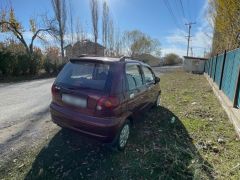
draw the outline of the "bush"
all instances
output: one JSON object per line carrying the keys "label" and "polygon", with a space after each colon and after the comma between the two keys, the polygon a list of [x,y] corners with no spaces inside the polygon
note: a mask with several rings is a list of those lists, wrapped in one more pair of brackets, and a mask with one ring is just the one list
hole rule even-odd
{"label": "bush", "polygon": [[34,52],[32,57],[31,58],[30,62],[29,73],[32,75],[36,75],[38,73],[42,66],[42,54],[38,52]]}
{"label": "bush", "polygon": [[167,54],[164,58],[164,65],[174,65],[181,64],[183,62],[182,58],[177,55],[173,53],[169,53],[171,54]]}
{"label": "bush", "polygon": [[47,58],[46,57],[44,64],[44,69],[47,74],[51,74],[52,72],[52,64],[51,64],[49,59]]}
{"label": "bush", "polygon": [[2,73],[4,76],[12,74],[13,70],[14,62],[16,60],[12,55],[10,52],[6,52],[0,51],[0,69]]}
{"label": "bush", "polygon": [[21,70],[21,74],[24,75],[26,75],[28,73],[30,66],[30,59],[28,55],[24,54],[23,55],[19,55],[18,58],[18,66],[19,66]]}
{"label": "bush", "polygon": [[46,73],[49,74],[58,74],[64,66],[66,64],[62,64],[58,65],[56,62],[52,63],[52,61],[48,58],[46,58],[43,66]]}
{"label": "bush", "polygon": [[0,71],[1,71],[3,76],[14,76],[25,75],[29,73],[33,75],[37,74],[39,70],[41,67],[41,62],[40,64],[41,57],[36,55],[33,56],[33,58],[31,58],[26,54],[21,54],[17,55],[11,52],[7,51],[0,51]]}

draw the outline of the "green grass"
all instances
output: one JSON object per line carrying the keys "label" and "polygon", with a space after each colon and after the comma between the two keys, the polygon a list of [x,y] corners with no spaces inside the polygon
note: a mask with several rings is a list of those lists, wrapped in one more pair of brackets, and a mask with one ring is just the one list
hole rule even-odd
{"label": "green grass", "polygon": [[[126,149],[124,152],[115,152],[110,150],[101,144],[82,137],[75,133],[64,130],[60,130],[45,144],[33,152],[28,152],[19,163],[24,163],[23,167],[9,166],[0,172],[0,178],[15,179],[23,178],[30,179],[122,179],[231,179],[239,179],[240,175],[240,152],[239,154],[240,145],[233,127],[212,91],[206,80],[203,76],[189,74],[182,72],[176,72],[164,75],[161,79],[162,97],[162,107],[150,110],[145,116],[136,123],[132,131],[130,140]],[[223,139],[223,142],[218,142],[219,137]]]}

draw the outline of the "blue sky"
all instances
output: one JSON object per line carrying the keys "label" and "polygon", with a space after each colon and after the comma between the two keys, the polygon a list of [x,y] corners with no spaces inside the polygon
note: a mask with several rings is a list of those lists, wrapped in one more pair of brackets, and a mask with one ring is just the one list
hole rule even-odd
{"label": "blue sky", "polygon": [[[151,37],[159,39],[161,43],[162,53],[163,55],[167,53],[174,52],[180,55],[186,55],[187,39],[186,41],[187,30],[184,24],[190,21],[198,23],[192,27],[192,36],[191,46],[193,49],[193,54],[196,56],[202,56],[205,48],[208,52],[211,45],[211,38],[208,37],[211,35],[211,28],[209,28],[208,23],[205,17],[207,5],[207,0],[131,0],[107,0],[110,7],[110,13],[113,18],[115,26],[121,30],[121,31],[138,29],[150,35]],[[51,4],[51,0],[43,0],[39,1],[35,0],[10,0],[1,0],[0,7],[8,6],[11,4],[15,10],[17,19],[22,22],[27,32],[29,29],[29,18],[38,16],[47,13],[50,18],[53,14]],[[72,11],[75,21],[78,19],[89,35],[91,32],[91,20],[89,8],[89,0],[70,0],[73,8]],[[103,0],[99,0],[100,6],[101,6]],[[101,43],[101,31],[100,36],[99,40]],[[184,9],[182,11],[181,1]],[[169,5],[171,10],[166,7]],[[98,25],[101,30],[101,24]],[[172,9],[173,16],[171,13]]]}

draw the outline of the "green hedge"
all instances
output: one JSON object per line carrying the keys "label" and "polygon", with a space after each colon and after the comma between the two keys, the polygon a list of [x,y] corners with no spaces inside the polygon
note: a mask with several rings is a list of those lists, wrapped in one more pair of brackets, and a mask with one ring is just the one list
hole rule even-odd
{"label": "green hedge", "polygon": [[0,74],[2,74],[4,76],[16,76],[29,74],[33,75],[37,74],[39,70],[42,66],[41,63],[41,59],[42,57],[38,54],[34,54],[32,59],[26,54],[19,54],[17,55],[11,52],[7,51],[0,51]]}

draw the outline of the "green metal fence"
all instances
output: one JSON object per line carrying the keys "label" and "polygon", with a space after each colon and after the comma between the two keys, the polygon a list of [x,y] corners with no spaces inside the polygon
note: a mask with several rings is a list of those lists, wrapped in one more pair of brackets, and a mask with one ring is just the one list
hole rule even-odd
{"label": "green metal fence", "polygon": [[207,61],[205,63],[205,73],[209,75],[212,80],[218,85],[219,89],[223,91],[226,96],[233,102],[234,107],[240,107],[240,49],[235,49],[235,50],[223,53],[223,54],[218,55],[211,58]]}

